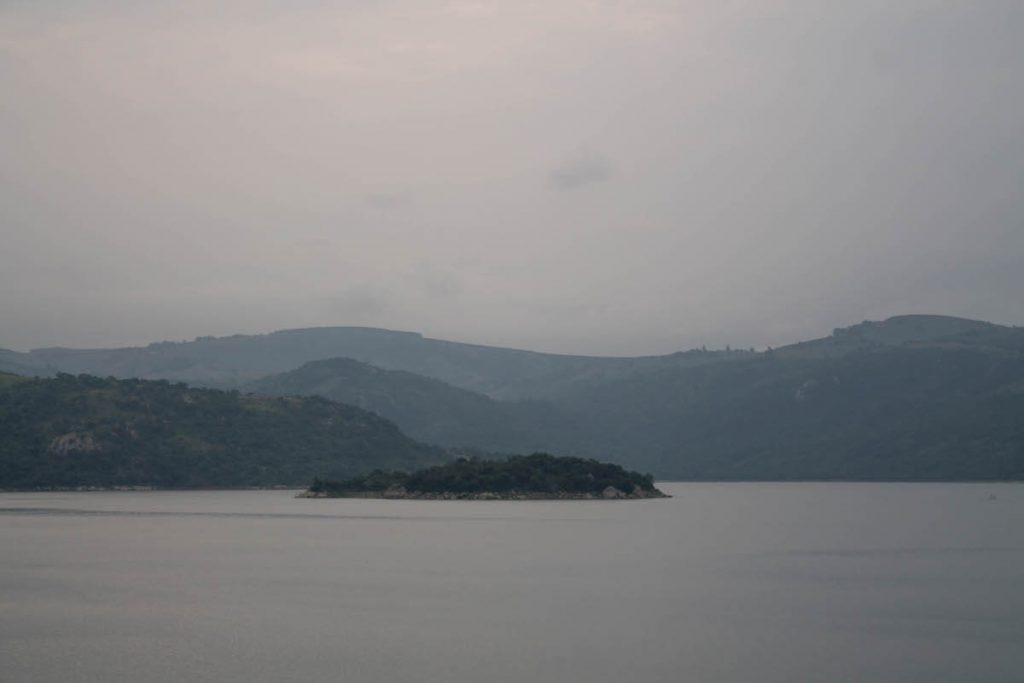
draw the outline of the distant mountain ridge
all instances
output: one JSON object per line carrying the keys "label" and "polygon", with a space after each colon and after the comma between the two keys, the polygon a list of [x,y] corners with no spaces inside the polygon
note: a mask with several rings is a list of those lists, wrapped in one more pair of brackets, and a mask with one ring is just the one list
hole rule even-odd
{"label": "distant mountain ridge", "polygon": [[[542,451],[608,460],[666,478],[694,479],[981,480],[1024,479],[1024,329],[944,316],[908,315],[836,329],[830,336],[765,351],[694,351],[640,358],[597,358],[554,355],[443,342],[411,334],[353,328],[298,330],[257,337],[232,337],[133,349],[91,352],[48,350],[0,356],[0,362],[94,363],[123,372],[135,370],[226,378],[243,390],[275,395],[318,395],[363,407],[390,419],[416,438],[435,444],[505,452]],[[269,358],[275,367],[327,352],[362,357],[314,359],[272,374],[260,363]]]}
{"label": "distant mountain ridge", "polygon": [[[648,370],[684,368],[743,358],[749,351],[686,351],[658,356],[610,357],[553,354],[432,339],[417,333],[361,327],[324,327],[284,330],[262,335],[234,335],[226,337],[200,337],[190,342],[156,342],[147,346],[104,349],[39,348],[23,353],[0,349],[0,370],[26,375],[51,376],[57,372],[82,373],[123,378],[164,379],[220,388],[237,388],[264,376],[296,369],[307,362],[344,357],[389,370],[404,370],[498,399],[557,398],[588,391],[591,387]],[[973,335],[996,339],[1012,336],[1014,328],[978,321],[939,315],[908,315],[836,329],[832,336],[776,348],[776,355],[836,355],[871,346],[963,340]]]}
{"label": "distant mountain ridge", "polygon": [[23,374],[84,373],[122,378],[166,379],[219,388],[236,388],[266,375],[291,370],[311,361],[347,357],[385,369],[407,371],[441,380],[456,386],[500,399],[545,398],[575,390],[652,365],[694,365],[715,360],[724,352],[691,352],[649,357],[600,357],[551,354],[430,339],[416,333],[357,327],[324,327],[280,331],[264,335],[236,335],[228,337],[202,337],[190,342],[158,342],[147,346],[112,349],[71,349],[56,347],[37,349],[24,353],[0,350],[0,369]]}
{"label": "distant mountain ridge", "polygon": [[938,315],[902,315],[879,321],[867,321],[844,328],[836,328],[829,337],[788,345],[777,350],[777,354],[789,356],[838,355],[866,349],[891,346],[915,346],[976,347],[985,343],[999,344],[1009,342],[1012,347],[1017,336],[1016,328],[981,321]]}
{"label": "distant mountain ridge", "polygon": [[445,446],[469,446],[489,450],[511,452],[530,452],[547,442],[544,435],[559,427],[559,419],[550,404],[533,401],[521,402],[504,402],[424,376],[401,370],[386,370],[348,358],[335,358],[308,363],[294,370],[269,376],[244,385],[243,390],[275,396],[316,395],[372,411],[399,424],[406,433],[419,440]]}

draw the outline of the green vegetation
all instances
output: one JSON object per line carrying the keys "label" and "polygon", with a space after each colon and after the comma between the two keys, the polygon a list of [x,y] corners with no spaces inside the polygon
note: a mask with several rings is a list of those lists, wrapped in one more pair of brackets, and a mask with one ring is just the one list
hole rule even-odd
{"label": "green vegetation", "polygon": [[377,468],[422,466],[446,460],[444,451],[412,441],[392,423],[372,413],[319,398],[272,398],[241,395],[237,392],[197,389],[164,381],[120,380],[62,374],[53,379],[26,379],[0,374],[0,489],[76,487],[149,486],[171,488],[303,485],[316,475],[348,477]]}
{"label": "green vegetation", "polygon": [[15,374],[0,371],[0,389],[6,388],[25,382],[30,381],[29,379]]}
{"label": "green vegetation", "polygon": [[663,478],[719,480],[1024,480],[1024,353],[962,347],[902,346],[860,350],[837,357],[788,357],[769,354],[740,362],[666,373],[608,384],[574,405],[593,427],[582,447],[600,455],[625,454],[618,461],[653,471]]}
{"label": "green vegetation", "polygon": [[654,486],[652,476],[628,471],[617,465],[572,457],[556,457],[542,452],[527,456],[513,456],[500,460],[469,459],[463,458],[447,464],[430,467],[408,474],[404,472],[376,470],[367,475],[339,481],[324,481],[316,478],[309,493],[330,496],[339,496],[367,493],[401,492],[413,496],[425,494],[538,494],[548,497],[567,495],[599,497],[626,494],[642,497],[654,497],[662,495]]}
{"label": "green vegetation", "polygon": [[548,403],[533,401],[512,402],[498,401],[484,395],[406,371],[382,369],[347,358],[335,358],[308,363],[295,370],[270,376],[245,385],[245,390],[268,395],[317,395],[372,411],[399,424],[403,431],[418,440],[449,447],[471,447],[506,452],[530,452],[546,446],[544,435],[559,428],[559,415]]}
{"label": "green vegetation", "polygon": [[552,452],[615,462],[668,479],[741,480],[1024,480],[1024,329],[943,316],[902,316],[838,329],[827,337],[762,352],[697,350],[644,358],[597,358],[552,355],[443,342],[413,334],[354,328],[323,328],[150,345],[146,348],[86,351],[46,349],[24,354],[0,351],[0,368],[35,365],[41,368],[109,368],[110,374],[194,378],[274,395],[319,396],[355,405],[392,420],[414,438],[438,445],[505,453]]}
{"label": "green vegetation", "polygon": [[266,380],[266,384],[295,394],[318,393],[366,407],[392,419],[419,438],[444,445],[473,445],[504,452],[543,450],[613,461],[669,479],[738,480],[1024,480],[1024,330],[949,319],[913,316],[839,330],[830,338],[755,354],[746,353],[700,365],[664,365],[591,382],[554,401],[503,402],[404,372],[378,370],[352,361],[323,361]]}

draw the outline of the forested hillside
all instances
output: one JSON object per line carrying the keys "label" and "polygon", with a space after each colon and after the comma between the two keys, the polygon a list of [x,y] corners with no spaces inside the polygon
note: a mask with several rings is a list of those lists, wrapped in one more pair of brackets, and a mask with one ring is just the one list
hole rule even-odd
{"label": "forested hillside", "polygon": [[237,392],[197,389],[161,381],[101,379],[89,376],[60,375],[53,379],[29,379],[0,374],[0,488],[109,486],[214,487],[305,485],[314,476],[348,477],[381,467],[408,469],[443,462],[447,456],[440,449],[420,444],[401,433],[394,424],[371,413],[320,398],[272,398],[241,395]]}
{"label": "forested hillside", "polygon": [[399,424],[403,431],[418,440],[446,446],[471,446],[483,449],[508,452],[532,452],[551,442],[549,435],[571,429],[570,416],[549,401],[501,401],[430,378],[404,371],[386,370],[350,359],[339,358],[312,362],[292,371],[270,376],[245,385],[245,390],[268,395],[317,395],[372,411]]}
{"label": "forested hillside", "polygon": [[[202,349],[204,368],[249,368],[234,378],[247,391],[283,396],[322,396],[364,408],[394,421],[409,434],[428,443],[508,453],[540,451],[609,460],[665,478],[700,479],[899,479],[903,480],[1024,479],[1024,333],[1022,329],[942,316],[902,316],[837,329],[828,337],[761,352],[697,350],[658,357],[618,359],[552,356],[427,340],[416,335],[350,328],[293,331],[260,337],[224,338],[131,350],[79,352],[79,361],[92,353],[109,361],[120,357],[120,370],[183,371]],[[385,369],[347,358],[320,359],[300,367],[240,382],[270,356],[278,363],[340,347],[490,387],[497,394],[517,395],[531,387],[538,393],[522,400],[501,400],[439,379],[403,370]],[[8,364],[71,357],[55,351],[2,356]],[[238,406],[289,405],[269,399],[235,397]],[[290,443],[283,438],[273,443],[283,452]]]}
{"label": "forested hillside", "polygon": [[389,417],[418,436],[436,443],[479,446],[501,451],[547,450],[563,454],[607,459],[672,479],[885,479],[916,480],[1024,478],[1024,330],[937,316],[907,316],[878,323],[866,323],[838,330],[827,338],[757,354],[723,354],[719,361],[693,365],[651,367],[589,384],[586,390],[567,390],[557,399],[522,403],[502,402],[407,373],[383,372],[344,359],[318,363],[266,380],[261,386],[276,392],[323,395],[358,404]]}
{"label": "forested hillside", "polygon": [[926,347],[865,350],[833,358],[779,358],[769,354],[747,361],[666,373],[609,384],[573,404],[573,410],[589,418],[588,442],[578,448],[668,477],[688,479],[739,479],[976,480],[1024,479],[1024,356],[1018,352],[994,353],[979,349]]}

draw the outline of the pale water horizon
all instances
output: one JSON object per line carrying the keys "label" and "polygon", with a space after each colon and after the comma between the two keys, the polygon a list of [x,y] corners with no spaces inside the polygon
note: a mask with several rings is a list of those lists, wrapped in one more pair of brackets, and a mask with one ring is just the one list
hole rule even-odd
{"label": "pale water horizon", "polygon": [[671,499],[624,501],[418,501],[295,499],[293,491],[2,493],[0,506],[0,678],[7,683],[51,681],[280,681],[317,679],[355,681],[830,681],[1018,681],[1024,660],[1024,488],[1017,484],[662,483]]}

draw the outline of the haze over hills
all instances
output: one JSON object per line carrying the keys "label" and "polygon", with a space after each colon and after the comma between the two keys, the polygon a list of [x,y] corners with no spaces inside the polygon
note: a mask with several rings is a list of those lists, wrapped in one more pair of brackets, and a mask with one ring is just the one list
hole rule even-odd
{"label": "haze over hills", "polygon": [[[608,381],[651,370],[694,367],[726,360],[738,360],[753,352],[740,350],[718,351],[691,350],[661,356],[607,357],[552,354],[431,339],[417,333],[358,327],[321,327],[278,331],[263,335],[235,335],[227,337],[201,337],[189,342],[156,342],[147,346],[103,349],[40,348],[24,353],[0,349],[0,370],[22,374],[52,375],[57,372],[82,373],[123,378],[165,379],[212,387],[235,388],[264,376],[298,368],[307,362],[341,357],[349,358],[384,369],[403,370],[439,380],[498,399],[553,398],[584,392]],[[978,344],[982,340],[1013,339],[1015,328],[947,316],[908,315],[836,329],[831,336],[774,349],[774,354],[791,356],[836,355],[871,347],[907,344]]]}
{"label": "haze over hills", "polygon": [[1024,356],[998,355],[973,349],[884,348],[832,358],[768,358],[673,372],[608,384],[574,405],[579,412],[591,416],[593,450],[633,454],[629,465],[685,479],[1024,479]]}
{"label": "haze over hills", "polygon": [[905,316],[882,322],[869,322],[836,330],[831,337],[787,347],[737,362],[637,375],[605,384],[574,402],[574,409],[591,417],[593,449],[632,454],[629,465],[683,478],[736,479],[1024,479],[1024,330],[985,323],[933,316]]}
{"label": "haze over hills", "polygon": [[323,327],[280,331],[264,335],[236,335],[228,337],[202,337],[190,342],[158,342],[147,346],[111,349],[70,349],[58,347],[35,349],[27,353],[0,351],[0,369],[23,374],[83,373],[124,378],[166,379],[211,387],[234,388],[269,374],[291,370],[307,362],[344,356],[385,369],[406,370],[499,399],[545,398],[585,388],[612,377],[630,374],[638,368],[668,365],[696,365],[719,359],[721,352],[694,352],[649,357],[625,358],[559,355],[430,339],[416,333],[356,327]]}
{"label": "haze over hills", "polygon": [[[354,328],[323,328],[106,351],[45,350],[3,356],[7,362],[69,364],[73,370],[190,374],[237,382],[244,390],[277,395],[318,395],[363,407],[395,421],[406,433],[430,443],[505,452],[547,451],[609,460],[665,478],[704,479],[1024,479],[1024,329],[956,318],[917,315],[835,329],[831,336],[766,351],[696,351],[644,358],[601,358],[551,355],[430,340],[413,334]],[[362,357],[321,359],[271,375],[266,369],[326,352]],[[373,367],[373,361],[401,369]],[[491,395],[472,388],[487,387]]]}
{"label": "haze over hills", "polygon": [[267,395],[316,395],[372,411],[397,423],[409,435],[425,442],[448,446],[470,446],[483,449],[508,452],[530,452],[542,449],[551,443],[550,434],[565,428],[567,417],[548,401],[499,401],[482,394],[457,387],[435,379],[400,370],[386,370],[348,358],[337,358],[311,362],[291,371],[269,376],[245,385],[244,390]]}
{"label": "haze over hills", "polygon": [[789,357],[832,357],[866,349],[897,346],[959,348],[995,347],[1006,345],[1015,349],[1020,339],[1020,329],[991,323],[948,316],[928,315],[903,315],[880,321],[867,321],[847,327],[834,329],[831,336],[781,347],[774,352],[778,355]]}

